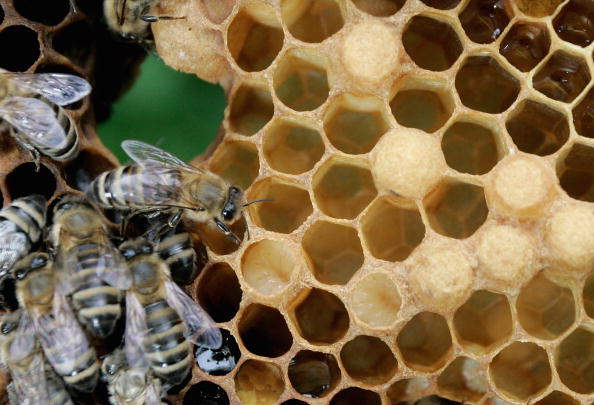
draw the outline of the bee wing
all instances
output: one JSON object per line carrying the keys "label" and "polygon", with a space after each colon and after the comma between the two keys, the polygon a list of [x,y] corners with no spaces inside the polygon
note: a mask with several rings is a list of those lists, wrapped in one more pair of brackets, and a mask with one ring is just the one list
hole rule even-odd
{"label": "bee wing", "polygon": [[52,108],[44,102],[38,99],[21,97],[10,97],[3,100],[0,104],[0,116],[9,123],[28,141],[36,146],[42,146],[48,148],[62,148],[67,144],[66,134],[57,119],[56,114]]}
{"label": "bee wing", "polygon": [[215,323],[205,311],[197,304],[176,284],[172,280],[168,280],[164,283],[167,294],[167,302],[176,310],[178,314],[186,324],[186,330],[184,334],[187,339],[201,346],[216,349],[222,345],[222,337],[220,332]]}
{"label": "bee wing", "polygon": [[126,315],[125,338],[125,350],[127,362],[131,368],[144,368],[148,369],[149,365],[144,353],[144,339],[147,334],[146,316],[144,310],[135,293],[129,290],[126,295]]}
{"label": "bee wing", "polygon": [[146,166],[151,165],[172,167],[196,173],[204,173],[201,170],[189,165],[170,153],[159,148],[141,141],[133,140],[126,140],[121,143],[122,147],[129,157],[139,164]]}
{"label": "bee wing", "polygon": [[161,398],[161,393],[160,384],[158,379],[149,377],[149,380],[146,388],[144,402],[145,405],[162,405]]}
{"label": "bee wing", "polygon": [[[6,275],[17,261],[30,249],[30,241],[24,233],[13,231],[13,233],[9,233],[3,232],[8,228],[14,228],[10,222],[6,221],[0,223],[0,279]],[[2,226],[6,224],[9,226]]]}
{"label": "bee wing", "polygon": [[41,353],[37,353],[32,359],[26,370],[19,368],[12,368],[10,372],[12,379],[12,384],[13,394],[18,404],[25,405],[34,405],[46,403],[50,403],[43,357]]}
{"label": "bee wing", "polygon": [[97,265],[97,275],[105,282],[112,286],[122,290],[127,290],[132,284],[132,280],[125,261],[120,252],[116,248],[111,245],[101,245],[100,254],[100,259]]}
{"label": "bee wing", "polygon": [[26,311],[20,311],[21,313],[14,338],[10,345],[10,362],[19,362],[28,356],[34,350],[36,342],[35,327],[32,319]]}
{"label": "bee wing", "polygon": [[62,106],[71,104],[81,99],[89,94],[92,88],[90,84],[84,79],[75,75],[58,73],[16,73],[10,74],[10,79],[21,87],[29,91],[40,95],[55,104]]}

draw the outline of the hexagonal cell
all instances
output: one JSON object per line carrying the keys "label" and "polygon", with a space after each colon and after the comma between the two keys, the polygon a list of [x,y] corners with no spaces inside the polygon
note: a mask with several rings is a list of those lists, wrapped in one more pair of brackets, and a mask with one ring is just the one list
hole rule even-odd
{"label": "hexagonal cell", "polygon": [[594,272],[586,279],[583,290],[583,303],[586,314],[591,318],[594,318]]}
{"label": "hexagonal cell", "polygon": [[528,153],[544,156],[554,153],[562,147],[569,137],[569,125],[566,116],[562,113],[544,104],[531,100],[526,100],[512,112],[506,123],[507,130],[519,150]]}
{"label": "hexagonal cell", "polygon": [[37,22],[45,25],[52,26],[58,25],[69,14],[71,7],[69,0],[62,0],[52,1],[51,3],[41,0],[14,0],[13,5],[18,14],[26,18],[31,21]]}
{"label": "hexagonal cell", "polygon": [[[205,245],[217,255],[226,255],[237,251],[241,245],[233,238],[224,234],[211,220],[204,223],[196,223],[196,233],[198,234],[193,237],[204,242]],[[246,235],[247,231],[247,223],[245,218],[243,216],[229,226],[229,229],[242,241]]]}
{"label": "hexagonal cell", "polygon": [[295,183],[274,177],[270,177],[255,184],[251,189],[249,195],[250,201],[261,199],[270,199],[271,201],[251,205],[249,209],[250,216],[254,224],[270,231],[281,233],[290,233],[301,226],[305,220],[309,217],[313,210],[308,192]]}
{"label": "hexagonal cell", "polygon": [[573,120],[576,131],[579,135],[590,138],[594,138],[594,88],[592,88],[580,102],[573,110]]}
{"label": "hexagonal cell", "polygon": [[434,132],[443,126],[451,115],[454,107],[450,94],[451,90],[445,91],[442,88],[443,83],[427,80],[412,79],[396,92],[390,103],[392,113],[399,124],[406,127],[416,128],[430,133]]}
{"label": "hexagonal cell", "polygon": [[474,42],[484,44],[493,42],[499,37],[509,22],[512,13],[506,9],[503,0],[470,0],[459,16],[461,24],[468,37]]}
{"label": "hexagonal cell", "polygon": [[352,291],[351,308],[360,320],[375,328],[388,328],[396,321],[401,305],[401,298],[397,286],[386,274],[380,273],[372,273],[359,281]]}
{"label": "hexagonal cell", "polygon": [[341,29],[344,23],[341,7],[336,0],[282,0],[281,7],[281,15],[291,34],[297,39],[305,42],[316,43],[321,42]]}
{"label": "hexagonal cell", "polygon": [[548,53],[550,46],[550,38],[546,26],[536,23],[518,22],[512,27],[501,42],[499,50],[501,54],[513,65],[519,70],[523,72],[527,72],[533,69]]}
{"label": "hexagonal cell", "polygon": [[238,311],[240,302],[242,297],[242,291],[236,275],[233,269],[227,263],[217,263],[207,269],[201,279],[196,294],[200,304],[216,322],[226,322],[232,319]]}
{"label": "hexagonal cell", "polygon": [[448,354],[452,348],[452,341],[449,329],[445,318],[441,315],[429,312],[423,312],[418,314],[409,321],[399,333],[397,339],[397,345],[406,364],[410,367],[417,370],[429,372],[439,369],[444,365]]}
{"label": "hexagonal cell", "polygon": [[485,372],[479,362],[467,357],[458,357],[441,373],[437,380],[438,386],[442,392],[446,393],[452,398],[461,401],[479,401],[488,390],[488,383],[486,379]]}
{"label": "hexagonal cell", "polygon": [[383,384],[392,378],[396,371],[398,366],[396,358],[386,343],[376,337],[360,335],[346,343],[341,350],[340,355],[341,361],[347,373],[355,380],[371,385]]}
{"label": "hexagonal cell", "polygon": [[311,343],[320,345],[331,344],[341,339],[349,328],[349,318],[345,307],[338,297],[331,293],[317,288],[302,290],[297,296],[291,306],[291,314],[293,322],[298,328],[300,335]]}
{"label": "hexagonal cell", "polygon": [[233,141],[226,142],[219,146],[215,154],[209,162],[209,167],[211,171],[218,174],[232,184],[246,190],[249,186],[258,175],[260,168],[257,149],[255,145],[249,142],[242,142]]}
{"label": "hexagonal cell", "polygon": [[235,0],[200,0],[201,9],[204,15],[212,22],[216,24],[222,23],[230,14],[233,10],[235,4]]}
{"label": "hexagonal cell", "polygon": [[274,9],[264,3],[257,3],[240,11],[235,17],[229,26],[227,34],[227,42],[231,55],[241,69],[250,72],[262,71],[271,65],[283,46],[284,36],[280,23],[276,18]]}
{"label": "hexagonal cell", "polygon": [[15,72],[24,72],[33,65],[40,55],[40,45],[37,33],[31,29],[27,27],[19,25],[16,25],[7,27],[0,32],[0,68]]}
{"label": "hexagonal cell", "polygon": [[256,360],[247,360],[241,366],[234,378],[236,394],[243,403],[247,405],[270,405],[275,404],[285,389],[283,378],[283,374],[279,367],[273,363]]}
{"label": "hexagonal cell", "polygon": [[470,353],[478,355],[489,353],[495,347],[503,343],[511,335],[513,326],[510,305],[505,295],[493,293],[485,290],[481,290],[475,292],[455,313],[453,318],[456,336],[461,345]]}
{"label": "hexagonal cell", "polygon": [[489,372],[496,388],[503,393],[515,400],[520,401],[525,401],[541,393],[550,383],[552,378],[551,374],[551,370],[545,350],[536,344],[529,342],[514,342],[502,350],[497,354],[489,365]]}
{"label": "hexagonal cell", "polygon": [[264,137],[263,148],[263,152],[270,166],[275,170],[285,173],[297,175],[311,170],[314,166],[323,156],[325,149],[322,139],[317,129],[302,122],[297,120],[285,119],[281,119],[272,124]]}
{"label": "hexagonal cell", "polygon": [[341,158],[328,160],[315,174],[312,181],[313,190],[317,205],[326,214],[335,218],[354,219],[375,197],[377,193],[370,170],[358,160],[347,160]]}
{"label": "hexagonal cell", "polygon": [[345,285],[354,274],[363,264],[364,256],[357,232],[354,228],[325,221],[318,221],[309,227],[302,240],[302,244],[311,268],[316,278],[323,283]]}
{"label": "hexagonal cell", "polygon": [[559,50],[554,53],[538,71],[533,78],[533,87],[540,92],[552,99],[568,103],[572,102],[582,91],[590,81],[591,77],[586,63],[581,57]]}
{"label": "hexagonal cell", "polygon": [[503,148],[498,145],[497,136],[488,128],[477,123],[473,122],[458,121],[451,125],[443,135],[441,145],[448,166],[462,173],[467,173],[475,175],[481,175],[490,171],[497,163],[504,153]]}
{"label": "hexagonal cell", "polygon": [[368,405],[381,405],[381,399],[379,395],[375,392],[355,387],[351,387],[342,390],[335,395],[330,402],[330,405],[359,405],[363,404]]}
{"label": "hexagonal cell", "polygon": [[472,235],[486,220],[488,213],[488,209],[485,198],[483,188],[477,185],[461,182],[454,180],[447,180],[438,186],[438,188],[423,201],[431,227],[437,232],[445,236],[459,239],[463,239]]}
{"label": "hexagonal cell", "polygon": [[418,210],[414,204],[391,197],[384,196],[374,201],[361,219],[361,230],[366,241],[367,246],[375,258],[394,262],[405,260],[421,242],[425,235],[425,228]]}
{"label": "hexagonal cell", "polygon": [[303,50],[293,50],[283,55],[274,74],[273,83],[276,94],[280,101],[288,107],[296,111],[308,111],[316,109],[326,101],[329,93],[329,85],[326,70],[325,60],[318,54]]}
{"label": "hexagonal cell", "polygon": [[495,114],[500,113],[508,109],[517,98],[520,88],[520,84],[518,80],[506,70],[493,58],[489,56],[472,56],[467,58],[463,65],[457,73],[455,81],[456,89],[463,104],[472,109],[488,113]]}
{"label": "hexagonal cell", "polygon": [[277,309],[267,306],[259,304],[252,304],[242,312],[238,327],[238,332],[246,348],[251,352],[257,355],[265,357],[277,357],[282,355],[288,351],[292,345],[293,339],[285,320],[281,314]]}
{"label": "hexagonal cell", "polygon": [[424,16],[414,16],[409,22],[402,35],[402,42],[406,51],[413,61],[421,68],[433,71],[441,71],[449,69],[457,60],[463,50],[463,46],[453,28],[447,23]]}
{"label": "hexagonal cell", "polygon": [[12,200],[22,197],[28,196],[32,194],[42,194],[48,201],[56,190],[56,179],[53,173],[47,166],[40,164],[38,171],[33,162],[28,162],[20,165],[13,169],[6,177],[6,185],[9,194]]}
{"label": "hexagonal cell", "polygon": [[324,118],[324,127],[327,138],[340,151],[350,154],[362,154],[371,151],[381,136],[389,129],[390,125],[384,111],[382,100],[368,96],[361,97],[350,94],[344,94],[330,106]]}
{"label": "hexagonal cell", "polygon": [[197,365],[201,370],[210,375],[219,376],[225,375],[231,372],[236,366],[241,356],[241,352],[233,335],[228,331],[224,329],[219,329],[222,336],[222,345],[217,349],[208,348],[196,345],[195,356],[195,361]]}
{"label": "hexagonal cell", "polygon": [[575,320],[576,316],[575,308],[576,304],[571,289],[560,286],[540,273],[527,284],[521,291],[516,303],[519,321],[522,326],[528,333],[541,339],[554,339],[563,333],[572,325]]}
{"label": "hexagonal cell", "polygon": [[408,404],[413,402],[421,396],[421,394],[427,391],[431,384],[426,378],[413,378],[403,379],[395,382],[387,389],[386,393],[389,405],[403,405],[404,403]]}
{"label": "hexagonal cell", "polygon": [[462,0],[421,0],[422,2],[428,6],[439,9],[443,10],[447,10],[455,8],[460,2]]}
{"label": "hexagonal cell", "polygon": [[356,7],[360,10],[377,17],[387,17],[393,15],[401,9],[404,4],[406,0],[351,0]]}
{"label": "hexagonal cell", "polygon": [[577,143],[570,150],[563,160],[558,163],[557,168],[557,174],[560,180],[561,186],[569,196],[575,199],[590,202],[594,202],[594,148],[589,146]]}
{"label": "hexagonal cell", "polygon": [[228,395],[222,387],[209,381],[202,381],[192,386],[185,394],[183,401],[183,405],[209,404],[210,405],[229,405]]}
{"label": "hexagonal cell", "polygon": [[263,295],[275,295],[285,289],[290,282],[294,271],[298,272],[299,268],[296,257],[291,249],[283,241],[267,240],[261,240],[249,246],[245,251],[241,260],[241,267],[243,276],[247,284]]}
{"label": "hexagonal cell", "polygon": [[536,17],[545,17],[553,15],[558,7],[562,3],[566,0],[549,0],[545,1],[523,0],[515,0],[516,5],[521,12],[529,16]]}
{"label": "hexagonal cell", "polygon": [[580,402],[569,395],[559,391],[553,391],[548,395],[540,400],[534,403],[534,405],[578,405]]}
{"label": "hexagonal cell", "polygon": [[259,85],[243,84],[233,95],[230,103],[229,122],[232,130],[242,135],[250,136],[255,134],[267,124],[271,119],[274,113],[274,107],[270,93],[266,87]]}
{"label": "hexagonal cell", "polygon": [[562,8],[553,21],[553,26],[559,37],[563,40],[577,45],[582,47],[586,47],[594,41],[594,4],[587,0],[573,0],[566,3],[566,5]]}
{"label": "hexagonal cell", "polygon": [[574,331],[562,341],[558,347],[556,357],[556,368],[562,382],[573,391],[582,394],[589,394],[594,392],[594,333],[587,329],[580,327]]}
{"label": "hexagonal cell", "polygon": [[290,361],[288,369],[288,377],[294,389],[302,395],[314,398],[320,398],[325,396],[333,390],[337,386],[340,381],[341,373],[334,355],[307,350],[302,350]]}

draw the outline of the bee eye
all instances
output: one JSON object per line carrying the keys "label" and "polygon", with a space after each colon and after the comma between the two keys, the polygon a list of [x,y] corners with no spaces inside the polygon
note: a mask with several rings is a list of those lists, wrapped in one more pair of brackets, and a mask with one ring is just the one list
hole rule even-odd
{"label": "bee eye", "polygon": [[120,250],[123,256],[126,260],[130,260],[131,259],[136,255],[136,251],[132,248],[125,248]]}
{"label": "bee eye", "polygon": [[223,220],[227,221],[231,221],[233,218],[233,213],[231,210],[225,209],[222,212],[222,216]]}
{"label": "bee eye", "polygon": [[151,244],[150,243],[146,243],[141,246],[141,252],[144,254],[152,254],[153,252],[153,248]]}
{"label": "bee eye", "polygon": [[21,280],[26,277],[27,271],[26,269],[25,269],[18,269],[15,273],[15,278],[19,280]]}
{"label": "bee eye", "polygon": [[37,256],[32,260],[31,265],[32,268],[39,268],[45,266],[47,262],[47,258],[43,256]]}

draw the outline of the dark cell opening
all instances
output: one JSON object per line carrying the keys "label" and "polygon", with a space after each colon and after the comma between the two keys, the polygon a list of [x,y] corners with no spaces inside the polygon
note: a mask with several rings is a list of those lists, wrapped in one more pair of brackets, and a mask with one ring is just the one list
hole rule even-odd
{"label": "dark cell opening", "polygon": [[69,0],[12,0],[16,11],[22,16],[32,21],[52,26],[59,24],[68,14],[71,8]]}
{"label": "dark cell opening", "polygon": [[258,355],[268,357],[277,357],[282,355],[289,350],[293,342],[292,336],[288,328],[285,320],[277,309],[259,304],[251,304],[243,313],[238,327],[240,336],[246,348],[251,352]]}
{"label": "dark cell opening", "polygon": [[351,387],[343,390],[334,396],[330,402],[330,405],[363,405],[361,404],[370,405],[381,405],[381,400],[379,395],[375,392],[355,387]]}
{"label": "dark cell opening", "polygon": [[11,26],[4,29],[0,34],[0,67],[10,71],[23,72],[30,68],[39,57],[40,53],[40,46],[38,41],[36,32],[24,26]]}
{"label": "dark cell opening", "polygon": [[306,350],[302,350],[293,358],[289,364],[288,372],[289,380],[296,391],[305,396],[315,398],[323,397],[333,390],[340,381],[341,373],[334,355]]}
{"label": "dark cell opening", "polygon": [[231,267],[225,263],[217,263],[209,268],[203,277],[198,288],[197,295],[199,301],[203,308],[208,312],[215,322],[226,322],[232,319],[238,311],[240,302],[242,297],[242,291],[235,273]]}
{"label": "dark cell opening", "polygon": [[186,393],[183,400],[183,405],[229,405],[229,401],[228,396],[224,389],[218,385],[207,381],[203,381],[192,386]]}
{"label": "dark cell opening", "polygon": [[63,28],[55,34],[52,43],[53,47],[56,51],[70,59],[74,63],[80,66],[86,65],[92,49],[93,49],[93,34],[90,26],[84,22],[77,22]]}
{"label": "dark cell opening", "polygon": [[20,165],[7,175],[6,183],[10,197],[14,199],[34,194],[42,194],[49,200],[56,190],[56,180],[54,175],[46,166],[41,164],[37,172],[34,162],[28,162]]}

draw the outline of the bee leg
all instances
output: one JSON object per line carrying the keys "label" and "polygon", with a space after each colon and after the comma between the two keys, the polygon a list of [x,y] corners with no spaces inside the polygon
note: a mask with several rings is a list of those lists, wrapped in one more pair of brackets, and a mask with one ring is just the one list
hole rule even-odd
{"label": "bee leg", "polygon": [[238,236],[233,233],[226,225],[217,218],[215,218],[214,221],[218,229],[222,232],[227,236],[232,238],[237,244],[238,244],[242,243]]}
{"label": "bee leg", "polygon": [[168,226],[171,228],[175,228],[179,223],[181,219],[182,213],[183,212],[179,211],[178,212],[171,216],[168,221]]}
{"label": "bee leg", "polygon": [[144,21],[148,23],[152,23],[157,22],[163,20],[163,21],[167,20],[171,20],[186,19],[186,17],[184,16],[162,16],[148,15],[144,15],[140,18]]}
{"label": "bee leg", "polygon": [[40,168],[40,154],[38,150],[34,146],[27,142],[20,136],[16,133],[12,127],[10,129],[10,133],[20,146],[27,150],[30,153],[32,161],[35,163],[36,171],[37,173]]}

